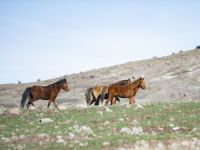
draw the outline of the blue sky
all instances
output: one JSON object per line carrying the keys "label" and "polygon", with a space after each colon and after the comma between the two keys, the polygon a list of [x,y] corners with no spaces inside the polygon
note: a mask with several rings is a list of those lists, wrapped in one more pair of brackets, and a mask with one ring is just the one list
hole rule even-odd
{"label": "blue sky", "polygon": [[83,1],[79,0],[69,1],[63,0],[29,0],[31,1],[22,0],[14,1],[0,0],[0,57],[1,61],[0,66],[0,83],[17,83],[19,80],[23,82],[32,82],[39,79],[43,80],[69,74],[101,67],[114,65],[132,61],[150,58],[154,56],[164,56],[180,50],[188,50],[200,45],[200,0],[171,0],[167,1],[155,0],[148,1],[143,0],[139,1],[129,0],[103,0],[99,1],[91,0],[87,0]]}

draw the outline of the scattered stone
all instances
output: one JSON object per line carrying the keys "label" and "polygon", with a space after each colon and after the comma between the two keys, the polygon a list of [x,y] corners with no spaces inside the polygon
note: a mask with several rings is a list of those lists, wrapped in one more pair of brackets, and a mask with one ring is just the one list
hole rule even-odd
{"label": "scattered stone", "polygon": [[109,121],[106,121],[102,124],[107,125],[111,124],[110,123]]}
{"label": "scattered stone", "polygon": [[180,127],[176,127],[172,128],[173,131],[177,131],[180,130]]}
{"label": "scattered stone", "polygon": [[139,135],[143,134],[143,129],[140,127],[133,127],[132,129],[126,128],[122,128],[120,131],[120,133],[125,134],[135,135]]}
{"label": "scattered stone", "polygon": [[118,150],[127,150],[127,149],[123,147],[119,147],[119,148],[116,149]]}
{"label": "scattered stone", "polygon": [[18,150],[23,150],[24,148],[24,146],[22,145],[17,145],[15,149]]}
{"label": "scattered stone", "polygon": [[61,139],[62,137],[63,136],[57,135],[57,139]]}
{"label": "scattered stone", "polygon": [[5,125],[0,125],[0,128],[5,128],[7,126]]}
{"label": "scattered stone", "polygon": [[108,146],[110,143],[105,141],[101,144],[104,146]]}
{"label": "scattered stone", "polygon": [[96,112],[101,115],[100,116],[104,115],[103,114],[103,112],[101,111]]}
{"label": "scattered stone", "polygon": [[0,139],[6,143],[10,141],[10,139],[8,138],[1,137],[3,138]]}
{"label": "scattered stone", "polygon": [[80,130],[80,133],[85,135],[89,135],[93,134],[93,132],[90,127],[85,126],[81,126],[79,132]]}
{"label": "scattered stone", "polygon": [[138,108],[142,108],[140,109],[144,108],[142,105],[138,104],[135,106]]}
{"label": "scattered stone", "polygon": [[36,110],[36,107],[35,107],[31,105],[29,108],[29,110]]}
{"label": "scattered stone", "polygon": [[40,138],[44,138],[43,137],[47,136],[47,135],[43,133],[44,134],[38,134],[39,139]]}
{"label": "scattered stone", "polygon": [[125,120],[123,118],[119,118],[119,121],[123,122]]}
{"label": "scattered stone", "polygon": [[66,110],[66,107],[63,105],[59,105],[58,108],[60,110]]}
{"label": "scattered stone", "polygon": [[18,108],[10,108],[12,109],[8,109],[8,113],[11,114],[16,115],[20,114],[20,109]]}
{"label": "scattered stone", "polygon": [[59,138],[59,140],[58,138],[56,142],[59,143],[65,143],[65,140],[61,138]]}
{"label": "scattered stone", "polygon": [[106,107],[106,112],[112,112],[112,110],[110,108]]}
{"label": "scattered stone", "polygon": [[87,105],[82,104],[78,104],[74,107],[79,108],[87,108]]}
{"label": "scattered stone", "polygon": [[43,118],[38,121],[41,123],[46,123],[53,122],[53,120],[49,118]]}
{"label": "scattered stone", "polygon": [[80,147],[84,147],[88,145],[87,141],[86,143],[79,143]]}
{"label": "scattered stone", "polygon": [[131,123],[131,124],[136,125],[138,124],[138,121],[137,120],[133,120]]}
{"label": "scattered stone", "polygon": [[143,129],[140,127],[136,128],[138,127],[133,127],[132,130],[132,134],[137,135],[143,134]]}
{"label": "scattered stone", "polygon": [[73,139],[75,136],[76,135],[71,132],[69,132],[68,135],[70,139]]}

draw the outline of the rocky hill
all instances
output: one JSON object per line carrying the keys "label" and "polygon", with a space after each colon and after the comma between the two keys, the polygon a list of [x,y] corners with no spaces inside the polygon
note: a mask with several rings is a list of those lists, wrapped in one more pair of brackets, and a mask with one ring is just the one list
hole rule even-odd
{"label": "rocky hill", "polygon": [[[169,56],[162,57],[160,58],[154,57],[151,59],[139,61],[132,62],[128,62],[128,63],[100,69],[92,70],[85,72],[81,72],[77,74],[66,75],[67,80],[71,88],[71,92],[66,92],[62,91],[57,98],[57,103],[63,103],[68,106],[81,104],[85,104],[85,99],[84,95],[86,88],[97,85],[104,85],[112,83],[119,80],[127,79],[133,76],[137,78],[140,74],[145,75],[146,86],[145,90],[140,89],[136,97],[136,103],[143,103],[166,102],[171,102],[196,101],[200,101],[200,50],[197,49],[193,50],[185,51],[181,51],[178,53],[174,53]],[[9,84],[0,85],[0,107],[14,107],[19,106],[22,94],[26,87],[34,85],[47,85],[57,81],[62,77],[57,78],[33,83],[19,84]],[[34,103],[37,105],[47,105],[47,101],[38,101]],[[121,103],[128,103],[128,100],[122,98]]]}

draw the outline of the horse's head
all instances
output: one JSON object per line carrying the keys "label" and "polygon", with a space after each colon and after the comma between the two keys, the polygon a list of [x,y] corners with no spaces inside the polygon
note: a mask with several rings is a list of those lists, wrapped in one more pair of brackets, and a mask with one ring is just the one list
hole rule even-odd
{"label": "horse's head", "polygon": [[66,92],[70,90],[66,79],[65,78],[63,85],[63,90],[67,91]]}
{"label": "horse's head", "polygon": [[139,81],[140,79],[140,87],[143,89],[145,89],[145,82],[144,77],[145,76],[141,75]]}

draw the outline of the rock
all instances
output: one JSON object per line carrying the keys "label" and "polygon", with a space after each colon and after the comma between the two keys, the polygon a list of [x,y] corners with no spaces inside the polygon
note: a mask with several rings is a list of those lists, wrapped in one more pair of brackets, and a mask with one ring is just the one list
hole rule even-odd
{"label": "rock", "polygon": [[143,129],[140,127],[133,127],[132,129],[126,128],[122,128],[120,131],[120,133],[124,134],[137,135],[143,134]]}
{"label": "rock", "polygon": [[103,115],[103,112],[101,111],[96,112],[101,116]]}
{"label": "rock", "polygon": [[36,107],[35,107],[31,105],[29,108],[29,110],[36,110]]}
{"label": "rock", "polygon": [[66,107],[63,105],[59,105],[58,108],[60,110],[66,110]]}
{"label": "rock", "polygon": [[110,108],[106,107],[106,112],[112,112],[112,110]]}
{"label": "rock", "polygon": [[24,146],[22,145],[17,145],[15,149],[18,150],[23,150],[24,148]]}
{"label": "rock", "polygon": [[53,120],[49,118],[43,118],[39,120],[40,123],[44,123],[53,122]]}
{"label": "rock", "polygon": [[110,123],[109,121],[106,121],[102,124],[107,125],[111,124]]}
{"label": "rock", "polygon": [[135,106],[138,108],[142,108],[140,109],[144,108],[142,105],[138,104]]}
{"label": "rock", "polygon": [[85,126],[81,126],[80,129],[80,133],[84,134],[85,135],[89,135],[93,134],[93,132],[90,127]]}
{"label": "rock", "polygon": [[119,121],[123,122],[125,120],[123,118],[119,118]]}
{"label": "rock", "polygon": [[101,144],[104,146],[108,146],[110,143],[106,141],[105,141]]}
{"label": "rock", "polygon": [[57,141],[55,142],[60,143],[65,143],[65,140],[61,138],[62,139],[57,139]]}
{"label": "rock", "polygon": [[71,132],[69,132],[68,135],[70,139],[73,139],[75,136],[75,134]]}
{"label": "rock", "polygon": [[83,104],[78,104],[74,107],[79,108],[87,108],[87,105]]}
{"label": "rock", "polygon": [[180,130],[180,127],[176,127],[172,128],[173,131],[177,131]]}
{"label": "rock", "polygon": [[39,139],[40,138],[42,138],[48,135],[43,133],[42,134],[38,134]]}
{"label": "rock", "polygon": [[80,147],[84,147],[88,145],[87,141],[86,143],[79,143]]}
{"label": "rock", "polygon": [[9,142],[11,141],[9,140],[11,139],[2,137],[1,140],[6,143]]}
{"label": "rock", "polygon": [[133,127],[132,130],[132,134],[137,135],[143,134],[143,129],[140,127]]}
{"label": "rock", "polygon": [[132,131],[128,128],[122,128],[120,131],[120,133],[125,134],[132,134]]}
{"label": "rock", "polygon": [[12,108],[8,110],[8,113],[11,114],[16,115],[20,114],[20,109],[18,108]]}
{"label": "rock", "polygon": [[119,147],[119,148],[116,149],[118,150],[127,150],[127,149],[123,147]]}

